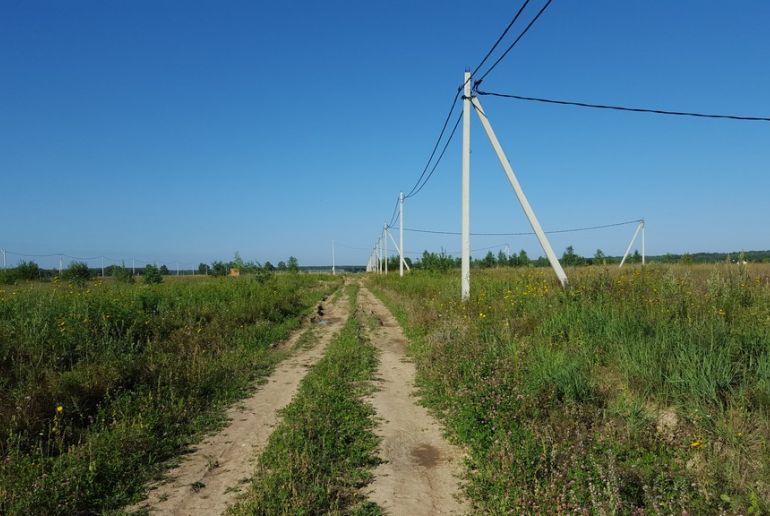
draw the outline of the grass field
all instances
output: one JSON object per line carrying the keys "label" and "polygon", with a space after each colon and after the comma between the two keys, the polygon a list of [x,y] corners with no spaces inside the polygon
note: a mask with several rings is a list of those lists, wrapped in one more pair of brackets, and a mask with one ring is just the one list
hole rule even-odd
{"label": "grass field", "polygon": [[504,269],[473,272],[471,301],[459,303],[459,272],[371,276],[370,283],[407,329],[424,401],[444,421],[452,437],[469,452],[467,493],[479,512],[548,513],[589,509],[591,513],[770,513],[770,269],[763,266],[654,266],[618,269],[593,267],[570,270],[571,287],[559,290],[549,269]]}
{"label": "grass field", "polygon": [[58,514],[91,513],[114,509],[136,500],[144,482],[159,472],[161,462],[180,453],[198,434],[221,424],[224,406],[244,395],[255,380],[267,374],[284,353],[271,346],[287,336],[313,304],[339,284],[328,276],[286,274],[259,281],[250,278],[177,280],[159,285],[125,285],[97,281],[78,287],[64,283],[32,284],[0,288],[0,514]]}

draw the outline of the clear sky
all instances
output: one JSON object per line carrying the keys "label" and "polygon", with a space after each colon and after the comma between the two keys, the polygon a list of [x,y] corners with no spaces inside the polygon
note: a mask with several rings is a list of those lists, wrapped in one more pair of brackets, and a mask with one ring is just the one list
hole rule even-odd
{"label": "clear sky", "polygon": [[[337,263],[366,263],[369,248],[390,215],[399,190],[409,190],[422,169],[465,68],[476,66],[521,2],[397,1],[210,2],[0,0],[0,247],[27,253],[59,253],[191,263],[230,258],[236,250],[246,259],[278,261],[294,254],[303,265],[330,263],[331,240],[337,240]],[[647,219],[647,253],[769,249],[770,123],[679,118],[597,111],[483,97],[482,102],[545,230]],[[770,2],[557,0],[483,85],[489,91],[656,108],[770,116]],[[478,232],[528,232],[528,224],[476,119],[472,128],[472,230]],[[459,231],[460,224],[460,133],[433,178],[406,206],[406,227]],[[553,236],[557,254],[571,243],[580,254],[622,253],[634,229],[629,227]],[[407,251],[459,249],[459,238],[407,234]],[[474,237],[472,248],[505,244],[541,255],[533,237]],[[543,2],[533,0],[524,17],[530,19]]]}

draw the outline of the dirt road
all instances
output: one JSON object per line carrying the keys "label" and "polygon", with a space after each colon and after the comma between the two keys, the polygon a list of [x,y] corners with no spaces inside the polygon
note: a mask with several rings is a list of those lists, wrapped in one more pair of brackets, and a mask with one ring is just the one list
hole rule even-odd
{"label": "dirt road", "polygon": [[[131,509],[138,510],[148,508],[151,514],[178,515],[212,515],[221,514],[247,486],[254,472],[256,462],[278,420],[278,411],[287,405],[295,395],[308,369],[319,360],[332,337],[342,328],[349,314],[349,302],[347,296],[339,295],[332,303],[324,303],[323,323],[315,325],[313,347],[298,350],[294,355],[277,366],[264,384],[258,387],[252,396],[242,401],[228,411],[229,423],[224,429],[206,438],[196,446],[192,452],[184,457],[178,466],[169,471],[167,482],[158,484],[151,489],[147,500]],[[298,331],[283,345],[294,347],[302,332]]]}
{"label": "dirt road", "polygon": [[467,503],[460,498],[459,476],[462,470],[462,451],[447,442],[439,425],[426,409],[418,404],[414,395],[415,383],[415,367],[407,358],[405,352],[406,340],[399,325],[388,309],[364,287],[359,293],[359,307],[367,314],[372,315],[380,321],[380,328],[370,332],[370,339],[380,351],[380,366],[377,374],[379,390],[372,395],[370,401],[382,421],[376,430],[382,441],[379,454],[383,461],[374,472],[375,480],[370,487],[369,498],[381,506],[387,513],[395,515],[461,514],[469,511]]}

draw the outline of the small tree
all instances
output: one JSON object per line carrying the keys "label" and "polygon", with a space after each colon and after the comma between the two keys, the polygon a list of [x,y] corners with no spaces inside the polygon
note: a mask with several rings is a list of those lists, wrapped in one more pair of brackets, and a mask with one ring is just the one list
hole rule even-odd
{"label": "small tree", "polygon": [[298,261],[296,257],[292,256],[290,256],[288,260],[287,266],[287,270],[291,273],[295,273],[299,272],[299,270]]}
{"label": "small tree", "polygon": [[35,280],[39,279],[40,275],[40,268],[36,262],[32,261],[20,261],[16,268],[16,275],[19,279],[28,280]]}
{"label": "small tree", "polygon": [[207,275],[208,273],[208,265],[204,263],[199,263],[197,270],[198,274],[201,275]]}
{"label": "small tree", "polygon": [[518,257],[517,262],[517,266],[527,266],[530,264],[530,260],[525,250],[522,249],[519,254]]}
{"label": "small tree", "polygon": [[507,265],[508,261],[508,257],[506,256],[505,252],[501,250],[498,254],[497,258],[497,262],[498,266],[503,266]]}
{"label": "small tree", "polygon": [[275,270],[275,267],[270,261],[266,261],[263,267],[266,271],[271,272]]}
{"label": "small tree", "polygon": [[279,261],[277,268],[280,271],[285,271],[287,268],[287,266],[285,262],[283,261]]}
{"label": "small tree", "polygon": [[83,284],[91,278],[91,271],[86,263],[82,262],[72,261],[63,274],[64,278],[75,284]]}
{"label": "small tree", "polygon": [[160,268],[159,270],[161,275],[170,275],[170,272],[168,268],[164,263]]}
{"label": "small tree", "polygon": [[641,255],[638,250],[635,250],[634,254],[632,256],[632,260],[631,258],[632,263],[641,263],[642,260]]}
{"label": "small tree", "polygon": [[123,265],[112,268],[112,275],[116,282],[128,284],[134,283],[134,280],[132,270],[128,268]]}
{"label": "small tree", "polygon": [[144,284],[158,284],[163,281],[163,277],[160,269],[153,265],[149,264],[144,267]]}
{"label": "small tree", "polygon": [[224,262],[218,261],[213,261],[211,267],[211,274],[215,276],[224,276],[228,274],[227,266]]}
{"label": "small tree", "polygon": [[481,262],[481,266],[484,268],[490,268],[495,266],[496,264],[496,260],[494,254],[490,251],[489,250],[485,257]]}
{"label": "small tree", "polygon": [[606,257],[602,250],[601,249],[597,249],[594,255],[594,263],[597,264],[606,264]]}

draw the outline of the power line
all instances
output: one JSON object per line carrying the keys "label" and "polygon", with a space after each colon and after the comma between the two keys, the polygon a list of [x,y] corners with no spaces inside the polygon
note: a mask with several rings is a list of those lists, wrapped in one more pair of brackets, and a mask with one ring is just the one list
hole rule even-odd
{"label": "power line", "polygon": [[551,4],[552,0],[548,0],[545,4],[519,35],[503,53],[477,81],[476,79],[475,86],[482,82],[507,55],[523,37]]}
{"label": "power line", "polygon": [[454,136],[462,118],[462,113],[460,113],[448,138],[439,156],[430,172],[422,184],[412,195],[416,195],[428,182],[438,166]]}
{"label": "power line", "polygon": [[[457,103],[457,100],[460,96],[461,91],[466,83],[462,83],[454,96],[448,113],[445,119],[441,130],[423,170],[418,179],[410,191],[403,197],[406,199],[413,197],[421,190],[430,178],[440,162],[448,144],[451,139],[451,135],[445,146],[427,177],[423,180],[439,147]],[[507,34],[518,19],[528,4],[530,0],[525,0],[522,5],[493,45],[481,61],[476,67],[471,75],[471,79],[484,64]],[[534,22],[534,19],[505,52],[504,57],[529,29]],[[535,18],[535,20],[542,14],[543,8]],[[452,133],[454,135],[459,118]],[[502,58],[491,67],[493,68]],[[548,0],[549,5],[552,0]]]}
{"label": "power line", "polygon": [[400,200],[400,196],[398,197],[397,197],[396,201],[390,221],[388,225],[389,227],[392,226],[397,221],[398,217],[398,209]]}
{"label": "power line", "polygon": [[748,116],[717,114],[713,114],[694,112],[673,111],[645,108],[638,108],[622,106],[589,103],[551,99],[505,94],[478,90],[475,92],[479,95],[490,96],[542,103],[573,106],[589,108],[631,112],[693,117],[719,119],[727,119],[745,121],[759,121],[770,122],[770,117]]}
{"label": "power line", "polygon": [[[484,57],[480,63],[476,67],[471,74],[471,78],[468,80],[471,80],[479,70],[481,68],[513,26],[528,4],[530,0],[525,0],[521,7],[518,10],[505,29],[498,38],[494,44]],[[464,82],[461,88],[465,86]]]}
{"label": "power line", "polygon": [[[545,231],[548,234],[553,234],[585,231],[602,229],[640,223],[642,219],[595,226],[584,227]],[[445,231],[410,228],[405,227],[404,231],[433,234],[450,235],[461,235],[460,232]],[[513,233],[469,233],[473,236],[525,236],[534,235],[534,232],[517,232]],[[392,228],[396,230],[401,228]]]}
{"label": "power line", "polygon": [[405,198],[406,199],[416,195],[416,191],[427,171],[446,131],[447,127],[455,108],[457,102],[456,102],[460,95],[459,90],[454,96],[448,113],[445,119],[440,133],[422,172],[417,181]]}

